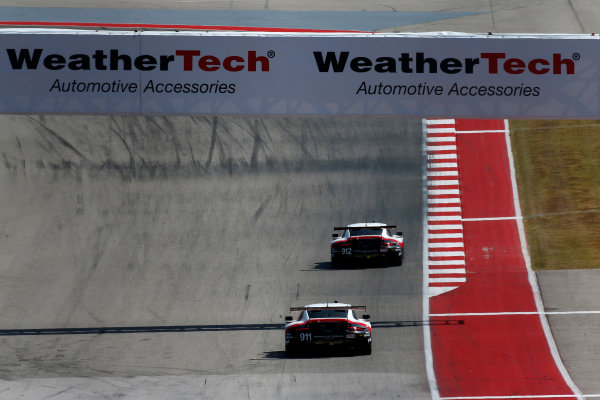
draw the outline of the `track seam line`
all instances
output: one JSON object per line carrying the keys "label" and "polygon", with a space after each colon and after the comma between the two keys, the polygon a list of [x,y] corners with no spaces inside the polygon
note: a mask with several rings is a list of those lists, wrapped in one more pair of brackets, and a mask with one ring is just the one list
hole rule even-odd
{"label": "track seam line", "polygon": [[[427,153],[428,123],[427,119],[422,119],[422,152],[423,156],[422,169],[422,197],[423,201],[422,210],[422,226],[423,232],[422,247],[422,263],[423,267],[422,288],[422,318],[425,322],[430,320],[429,295],[429,272],[427,267],[428,259],[428,247],[430,239],[427,218],[430,202],[428,190],[428,173],[429,169]],[[437,384],[433,361],[430,324],[424,324],[423,329],[424,350],[426,374],[432,400],[440,400],[439,390]],[[455,234],[444,234],[448,236],[440,235],[440,239],[447,237],[454,241],[458,238]],[[459,237],[462,239],[462,232]],[[437,121],[441,123],[441,119]]]}

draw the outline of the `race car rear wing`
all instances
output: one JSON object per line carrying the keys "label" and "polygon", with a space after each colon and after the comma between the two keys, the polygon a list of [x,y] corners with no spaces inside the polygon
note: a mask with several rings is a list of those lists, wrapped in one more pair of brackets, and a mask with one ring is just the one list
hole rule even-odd
{"label": "race car rear wing", "polygon": [[357,229],[355,230],[367,228],[380,229],[396,229],[396,225],[386,225],[384,226],[365,226],[345,227],[334,227],[333,229],[334,231],[350,229],[350,230]]}
{"label": "race car rear wing", "polygon": [[297,311],[320,310],[357,310],[366,311],[366,306],[348,306],[330,305],[326,305],[328,306],[320,307],[290,307],[290,312]]}
{"label": "race car rear wing", "polygon": [[[368,228],[379,229],[397,229],[396,225],[384,225],[386,226],[364,227],[359,226],[351,227],[334,227],[333,230],[336,231],[344,231],[347,229],[352,230],[356,230]],[[396,231],[395,235],[398,236],[403,236],[403,232],[401,231]],[[339,234],[335,233],[331,235],[333,236],[331,237],[335,239],[339,237]]]}

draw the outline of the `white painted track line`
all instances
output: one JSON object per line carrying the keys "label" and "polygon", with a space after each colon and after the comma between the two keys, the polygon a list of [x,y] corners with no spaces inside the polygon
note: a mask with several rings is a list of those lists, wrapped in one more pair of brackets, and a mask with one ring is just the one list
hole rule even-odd
{"label": "white painted track line", "polygon": [[489,221],[513,220],[522,219],[522,217],[519,217],[513,216],[511,217],[500,217],[480,218],[463,218],[462,221],[465,222]]}
{"label": "white painted track line", "polygon": [[[505,399],[509,400],[544,399],[554,399],[558,398],[563,399],[575,399],[578,397],[574,395],[516,395],[514,396],[481,396],[459,397],[441,397],[440,400],[488,400]],[[581,395],[581,397],[585,399],[596,398],[600,398],[600,394],[588,394],[586,395]]]}
{"label": "white painted track line", "polygon": [[497,312],[475,313],[454,313],[434,314],[430,314],[431,317],[458,317],[481,316],[497,316],[520,315],[581,315],[585,314],[590,315],[599,315],[600,311],[546,311],[542,312],[534,311],[525,311],[523,312]]}

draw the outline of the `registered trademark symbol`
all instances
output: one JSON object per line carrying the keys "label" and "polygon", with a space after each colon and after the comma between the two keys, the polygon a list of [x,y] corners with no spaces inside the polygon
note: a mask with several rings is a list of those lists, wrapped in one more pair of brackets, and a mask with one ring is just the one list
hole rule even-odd
{"label": "registered trademark symbol", "polygon": [[274,58],[275,56],[275,51],[271,50],[270,49],[267,53],[268,58]]}
{"label": "registered trademark symbol", "polygon": [[581,56],[580,53],[575,52],[574,54],[573,52],[572,59],[576,61],[580,60]]}

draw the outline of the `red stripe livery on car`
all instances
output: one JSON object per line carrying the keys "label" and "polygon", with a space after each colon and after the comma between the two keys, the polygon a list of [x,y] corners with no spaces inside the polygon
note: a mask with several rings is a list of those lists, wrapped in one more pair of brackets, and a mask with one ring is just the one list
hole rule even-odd
{"label": "red stripe livery on car", "polygon": [[285,349],[287,355],[299,355],[310,349],[327,346],[342,346],[354,349],[360,354],[371,354],[372,327],[369,321],[369,315],[363,315],[362,319],[357,317],[355,311],[360,310],[366,311],[366,306],[356,306],[336,302],[332,303],[324,303],[312,304],[301,307],[292,307],[289,311],[301,311],[297,320],[293,320],[291,316],[286,317],[285,332]]}
{"label": "red stripe livery on car", "polygon": [[341,237],[336,233],[332,234],[333,238],[331,242],[331,263],[334,268],[345,262],[354,261],[365,261],[373,259],[386,261],[394,265],[402,265],[404,254],[404,242],[402,232],[392,233],[396,226],[375,222],[368,223],[357,223],[351,224],[345,227],[335,227],[333,231],[344,231]]}

